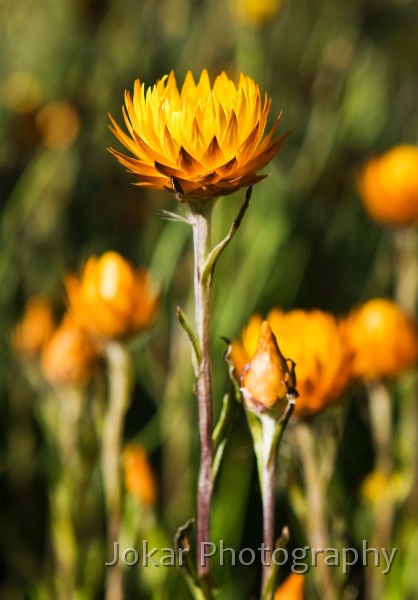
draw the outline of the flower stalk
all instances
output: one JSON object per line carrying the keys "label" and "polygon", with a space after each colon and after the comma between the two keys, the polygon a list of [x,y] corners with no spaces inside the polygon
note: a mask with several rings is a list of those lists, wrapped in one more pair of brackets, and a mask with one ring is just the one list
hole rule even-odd
{"label": "flower stalk", "polygon": [[[369,383],[367,387],[369,402],[370,423],[375,451],[375,471],[383,475],[389,483],[394,474],[393,447],[392,412],[392,400],[387,385],[380,379]],[[373,546],[379,548],[386,548],[390,546],[392,535],[397,501],[392,492],[388,491],[373,505]],[[383,596],[385,591],[384,578],[378,570],[373,569],[367,580],[366,593],[367,600],[377,600]]]}
{"label": "flower stalk", "polygon": [[[328,526],[326,521],[325,502],[326,487],[329,481],[331,462],[328,464],[318,465],[314,431],[308,422],[301,420],[297,423],[295,430],[296,439],[299,449],[299,454],[302,462],[307,496],[307,533],[310,546],[314,548],[326,548],[330,546]],[[330,574],[329,568],[322,560],[318,560],[316,574],[317,585],[324,600],[337,600],[338,596],[336,586]]]}
{"label": "flower stalk", "polygon": [[[107,538],[110,547],[119,540],[121,528],[122,514],[121,470],[120,459],[122,452],[122,442],[124,418],[130,402],[131,382],[131,369],[130,356],[123,344],[115,341],[108,341],[105,350],[108,368],[109,384],[109,401],[103,422],[101,458],[107,521]],[[105,600],[122,600],[124,596],[123,591],[123,579],[122,566],[119,562],[108,571]]]}
{"label": "flower stalk", "polygon": [[200,206],[190,214],[192,223],[195,262],[194,269],[195,317],[196,331],[200,354],[196,363],[196,391],[198,402],[200,440],[201,444],[200,466],[198,482],[197,525],[197,568],[199,577],[203,580],[208,580],[210,576],[210,567],[207,557],[202,557],[203,543],[210,541],[210,510],[213,485],[212,471],[213,451],[212,435],[213,431],[212,390],[211,373],[210,340],[210,315],[212,274],[210,273],[203,277],[206,262],[210,247],[210,231],[212,206]]}
{"label": "flower stalk", "polygon": [[272,553],[277,546],[284,544],[280,539],[276,545],[275,536],[275,483],[277,464],[278,448],[284,432],[294,409],[295,401],[294,397],[289,394],[287,407],[279,420],[273,415],[267,412],[259,415],[247,410],[247,418],[253,439],[257,462],[258,472],[262,497],[263,515],[263,547],[265,552],[263,562],[261,600],[271,600],[274,592],[276,573],[272,560]]}
{"label": "flower stalk", "polygon": [[275,521],[274,517],[275,501],[275,479],[277,460],[277,438],[274,433],[277,427],[275,422],[269,415],[265,415],[261,418],[263,433],[263,442],[262,475],[261,485],[263,510],[263,539],[266,549],[266,560],[263,565],[262,578],[262,598],[267,600],[266,592],[270,573],[272,568],[272,552],[274,548],[274,525]]}
{"label": "flower stalk", "polygon": [[261,488],[261,492],[263,500],[263,540],[266,547],[266,560],[263,566],[262,591],[265,590],[272,563],[271,558],[274,542],[274,484],[276,471],[277,455],[277,443],[275,436],[276,422],[268,415],[263,415],[261,421],[263,432],[263,448]]}
{"label": "flower stalk", "polygon": [[403,228],[394,232],[394,240],[396,261],[395,270],[395,297],[399,305],[408,316],[414,318],[416,313],[418,290],[418,263],[417,259],[418,241],[418,232],[412,228]]}
{"label": "flower stalk", "polygon": [[[56,562],[56,568],[55,589],[58,600],[70,600],[77,592],[77,544],[76,527],[72,513],[72,498],[76,488],[80,486],[80,478],[82,465],[78,445],[79,422],[85,398],[81,388],[73,387],[57,389],[57,395],[49,399],[50,406],[43,410],[45,423],[50,430],[51,439],[55,441],[61,462],[60,473],[56,482],[51,488],[50,500],[51,510],[52,543]],[[53,408],[51,404],[58,405]]]}
{"label": "flower stalk", "polygon": [[[197,517],[197,572],[198,584],[194,585],[195,595],[203,593],[205,598],[211,598],[212,585],[209,559],[201,554],[205,543],[210,542],[211,503],[214,480],[219,466],[225,441],[224,436],[228,428],[223,420],[229,421],[232,410],[226,410],[222,413],[220,422],[214,432],[213,419],[211,359],[210,348],[210,329],[211,289],[214,270],[218,259],[235,234],[249,205],[252,190],[251,186],[247,191],[244,203],[227,236],[215,247],[211,249],[211,222],[213,205],[211,201],[188,203],[187,222],[192,226],[194,253],[195,331],[181,308],[177,307],[177,317],[190,342],[195,378],[195,390],[198,402],[200,449],[200,464],[198,480]],[[180,189],[178,200],[184,202]],[[214,460],[215,448],[217,452]]]}

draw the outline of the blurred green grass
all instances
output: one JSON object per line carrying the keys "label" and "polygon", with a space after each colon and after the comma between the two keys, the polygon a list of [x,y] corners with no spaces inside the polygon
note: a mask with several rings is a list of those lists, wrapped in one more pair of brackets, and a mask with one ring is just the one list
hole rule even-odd
{"label": "blurred green grass", "polygon": [[[174,68],[180,80],[189,68],[197,76],[204,67],[214,74],[224,69],[232,76],[242,70],[256,79],[272,99],[272,117],[283,110],[281,131],[294,130],[284,148],[269,167],[272,176],[255,187],[249,213],[216,271],[213,330],[215,408],[218,412],[226,381],[221,336],[236,337],[251,312],[266,313],[272,306],[320,308],[340,314],[367,297],[392,294],[394,282],[391,234],[369,220],[358,199],[355,188],[356,172],[366,158],[399,142],[416,143],[418,132],[418,6],[411,0],[355,1],[315,0],[284,1],[273,19],[261,26],[243,24],[237,17],[233,2],[186,0],[18,0],[3,0],[0,6],[0,199],[1,210],[0,297],[1,489],[0,540],[4,562],[4,578],[0,593],[5,599],[27,598],[49,556],[45,532],[47,515],[44,441],[33,416],[34,393],[23,379],[9,348],[9,333],[29,295],[43,293],[51,296],[61,312],[63,304],[62,276],[70,269],[78,269],[87,256],[114,248],[135,263],[151,267],[155,278],[165,292],[160,317],[148,338],[133,346],[139,383],[133,409],[138,432],[148,423],[147,443],[154,452],[157,466],[164,462],[161,440],[178,436],[174,427],[166,429],[160,418],[163,401],[180,404],[186,450],[173,441],[170,447],[182,452],[178,464],[186,467],[197,445],[191,374],[188,370],[180,388],[168,344],[176,327],[174,307],[178,303],[190,309],[190,232],[180,224],[162,221],[158,210],[173,207],[173,197],[133,188],[129,177],[105,149],[117,145],[107,127],[109,112],[119,120],[124,93],[137,77],[149,84]],[[56,100],[67,103],[76,111],[81,126],[73,144],[58,148],[47,147],[38,116],[43,107]],[[248,436],[242,423],[236,433],[226,462],[232,506],[237,505],[238,473],[248,465],[249,507],[258,506]],[[354,397],[347,436],[359,443],[355,460],[344,467],[361,476],[364,456],[369,457],[369,443],[362,441],[361,397]],[[243,200],[242,192],[217,203],[213,238],[220,238],[228,229]],[[169,528],[192,511],[196,463],[186,476],[185,501],[180,505],[173,499],[167,518]],[[245,504],[237,521],[251,520]],[[258,539],[257,526],[249,523],[250,539]],[[222,532],[222,515],[216,518],[216,529]],[[179,340],[185,360],[189,353]],[[416,535],[416,513],[412,518]]]}

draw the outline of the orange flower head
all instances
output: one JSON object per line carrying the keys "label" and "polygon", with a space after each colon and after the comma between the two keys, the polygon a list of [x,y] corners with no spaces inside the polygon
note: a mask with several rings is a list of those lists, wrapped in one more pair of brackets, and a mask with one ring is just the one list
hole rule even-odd
{"label": "orange flower head", "polygon": [[242,74],[237,85],[223,72],[215,78],[212,87],[207,71],[203,70],[197,84],[189,70],[179,91],[174,72],[160,80],[152,87],[147,89],[138,79],[135,83],[133,97],[125,91],[124,121],[129,135],[124,132],[110,116],[112,123],[111,131],[134,157],[126,156],[111,148],[110,150],[125,167],[139,179],[137,185],[158,190],[168,190],[186,201],[207,200],[231,193],[243,187],[251,186],[267,176],[257,174],[281,148],[287,136],[274,137],[280,116],[263,140],[271,101],[266,95],[262,97],[259,86],[249,77]]}
{"label": "orange flower head", "polygon": [[51,305],[47,299],[40,297],[33,297],[28,302],[25,308],[24,314],[21,320],[15,328],[12,334],[12,344],[19,353],[25,356],[37,356],[41,351],[50,338],[55,327],[55,322]]}
{"label": "orange flower head", "polygon": [[276,591],[274,596],[274,600],[303,600],[304,594],[304,587],[305,575],[296,573],[291,573],[287,578],[280,586]]}
{"label": "orange flower head", "polygon": [[[267,318],[278,343],[285,356],[292,359],[296,365],[298,397],[295,406],[295,413],[301,416],[311,415],[336,402],[348,383],[349,377],[349,368],[347,352],[342,340],[336,320],[333,316],[318,310],[311,311],[295,310],[285,313],[275,308],[269,314]],[[255,332],[259,326],[261,318],[253,315],[244,331],[240,342],[233,344],[232,359],[238,373],[242,372],[243,365],[249,361],[254,351],[254,344]]]}
{"label": "orange flower head", "polygon": [[66,283],[70,311],[76,321],[91,334],[101,338],[110,339],[121,339],[136,334],[151,324],[157,311],[158,301],[156,295],[152,292],[148,273],[145,269],[137,271],[116,252],[107,252],[99,258],[93,257],[88,259],[84,267],[79,280],[73,275],[68,276]]}
{"label": "orange flower head", "polygon": [[100,358],[100,352],[97,346],[84,330],[82,329],[67,315],[51,337],[42,354],[41,365],[43,373],[47,380],[54,384],[63,385],[85,385],[91,380],[98,366]]}
{"label": "orange flower head", "polygon": [[351,367],[353,377],[363,378],[367,380],[397,375],[415,364],[418,358],[418,332],[417,325],[407,318],[398,305],[389,299],[374,299],[353,310],[341,324],[341,331],[352,354]]}
{"label": "orange flower head", "polygon": [[398,145],[380,157],[372,158],[365,166],[359,178],[359,190],[364,203],[370,214],[378,221],[390,225],[405,225],[418,223],[418,147],[407,145]]}
{"label": "orange flower head", "polygon": [[281,353],[273,333],[267,321],[263,321],[259,329],[259,337],[256,349],[247,368],[242,377],[242,386],[244,401],[247,406],[261,411],[273,409],[282,409],[286,407],[288,386],[295,386],[294,378],[285,359]]}
{"label": "orange flower head", "polygon": [[126,446],[123,453],[123,458],[125,481],[125,487],[142,505],[149,506],[155,505],[157,494],[157,486],[155,477],[148,460],[147,454],[144,448],[137,444],[132,443]]}

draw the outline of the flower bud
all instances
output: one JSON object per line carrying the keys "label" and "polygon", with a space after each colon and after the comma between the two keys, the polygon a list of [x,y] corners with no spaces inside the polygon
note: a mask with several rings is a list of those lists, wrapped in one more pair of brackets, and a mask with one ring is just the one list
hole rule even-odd
{"label": "flower bud", "polygon": [[268,322],[265,321],[261,323],[259,334],[259,339],[256,351],[251,360],[247,369],[242,378],[242,389],[245,403],[249,406],[254,407],[262,411],[279,407],[285,407],[287,403],[287,397],[288,385],[294,385],[293,378],[286,361],[280,351],[275,338]]}
{"label": "flower bud", "polygon": [[148,272],[144,270],[136,271],[117,252],[107,252],[99,258],[92,257],[86,262],[79,281],[74,275],[68,277],[66,283],[70,309],[74,319],[90,333],[101,338],[114,339],[121,339],[135,334],[150,325],[155,316],[158,304],[158,298],[151,291]]}
{"label": "flower bud", "polygon": [[157,494],[157,486],[155,478],[150,466],[145,449],[140,445],[132,443],[126,446],[123,453],[123,458],[125,481],[125,486],[129,493],[133,495],[142,505],[151,506],[155,505]]}
{"label": "flower bud", "polygon": [[[295,413],[300,416],[312,415],[337,401],[348,384],[350,372],[347,350],[341,337],[336,319],[331,315],[318,310],[309,311],[295,310],[286,313],[275,308],[268,314],[268,322],[285,357],[290,357],[296,366],[299,396],[295,405]],[[260,317],[256,315],[251,318],[242,335],[241,342],[234,342],[231,357],[239,376],[245,371],[244,363],[249,362],[255,350],[254,345],[255,336],[260,322]]]}
{"label": "flower bud", "polygon": [[99,349],[86,332],[82,329],[70,318],[66,316],[60,325],[55,331],[44,350],[41,359],[41,365],[44,375],[51,383],[61,385],[85,385],[92,377],[97,367],[100,356]]}
{"label": "flower bud", "polygon": [[413,224],[418,222],[418,148],[410,145],[398,145],[379,157],[371,159],[365,166],[359,178],[359,190],[366,208],[377,221],[391,225]]}
{"label": "flower bud", "polygon": [[363,378],[367,380],[396,375],[414,365],[418,358],[418,332],[416,323],[409,320],[396,303],[387,299],[372,299],[350,313],[350,314],[341,324],[341,330],[351,354],[351,368],[353,377]]}
{"label": "flower bud", "polygon": [[276,591],[274,596],[274,600],[303,600],[304,596],[304,585],[305,577],[303,574],[295,573],[291,573],[287,578]]}
{"label": "flower bud", "polygon": [[262,317],[257,314],[251,316],[247,324],[243,329],[241,333],[241,337],[240,341],[233,341],[231,345],[231,350],[230,359],[235,368],[236,373],[238,380],[242,376],[251,358],[256,351],[259,337],[260,328],[263,321]]}
{"label": "flower bud", "polygon": [[27,304],[22,319],[15,328],[12,334],[12,344],[19,353],[25,356],[35,356],[39,354],[51,336],[55,327],[55,323],[51,304],[45,298],[39,297],[32,297]]}

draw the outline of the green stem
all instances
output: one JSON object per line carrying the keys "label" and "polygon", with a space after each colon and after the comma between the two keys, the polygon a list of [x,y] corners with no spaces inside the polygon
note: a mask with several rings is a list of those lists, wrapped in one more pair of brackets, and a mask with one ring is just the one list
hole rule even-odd
{"label": "green stem", "polygon": [[57,404],[56,422],[49,420],[50,435],[56,439],[60,460],[60,472],[57,481],[51,490],[51,506],[52,538],[54,553],[57,564],[55,582],[56,592],[58,600],[71,600],[76,593],[77,554],[78,554],[75,528],[72,512],[74,493],[79,486],[81,465],[78,446],[79,421],[84,399],[82,389],[69,387],[57,389],[57,396],[51,400]]}
{"label": "green stem", "polygon": [[[398,446],[399,469],[410,482],[406,496],[407,502],[414,506],[418,492],[417,463],[418,465],[416,449],[418,441],[416,424],[418,420],[418,375],[416,370],[399,378],[398,384],[401,401],[397,404],[398,416],[398,427],[395,440]],[[412,226],[394,232],[394,238],[396,254],[395,273],[395,288],[394,292],[395,298],[402,309],[409,317],[416,318],[418,294],[418,230]]]}
{"label": "green stem", "polygon": [[202,277],[210,246],[211,207],[195,210],[190,217],[193,230],[194,252],[195,261],[194,274],[195,314],[196,332],[200,350],[200,360],[196,374],[196,392],[198,401],[200,441],[201,445],[200,464],[198,483],[197,522],[197,564],[198,574],[202,582],[210,580],[210,567],[208,559],[202,556],[204,544],[210,541],[210,511],[213,486],[212,472],[213,450],[212,434],[213,430],[212,396],[210,342],[210,328],[211,276]]}
{"label": "green stem", "polygon": [[73,490],[69,489],[64,477],[61,477],[59,481],[54,485],[50,495],[51,515],[52,543],[55,562],[54,577],[55,592],[57,600],[72,600],[76,592],[77,548],[77,543],[74,528],[71,517],[71,502]]}
{"label": "green stem", "polygon": [[[383,474],[388,482],[393,475],[392,434],[392,404],[387,385],[381,381],[374,381],[368,385],[369,410],[371,427],[375,451],[375,470]],[[382,495],[374,504],[373,525],[373,536],[372,545],[376,548],[386,548],[390,546],[396,506],[396,500],[390,492]],[[366,592],[368,600],[377,600],[385,594],[384,578],[378,569],[372,569],[367,580],[367,588]]]}
{"label": "green stem", "polygon": [[395,296],[396,300],[406,314],[410,317],[415,317],[417,306],[418,282],[418,263],[417,259],[418,241],[418,236],[416,231],[411,227],[402,229],[396,232],[394,236],[396,258],[395,277]]}
{"label": "green stem", "polygon": [[386,384],[379,380],[369,383],[367,388],[368,392],[370,421],[373,440],[376,454],[375,463],[375,469],[390,478],[393,470],[392,443],[392,402]]}
{"label": "green stem", "polygon": [[275,521],[274,517],[275,501],[275,478],[277,459],[277,443],[275,433],[277,425],[274,419],[267,415],[262,415],[261,419],[263,434],[262,459],[262,477],[260,482],[262,493],[263,515],[263,539],[265,550],[265,561],[263,561],[262,578],[262,598],[267,600],[266,592],[272,567],[272,554],[274,547],[274,529]]}
{"label": "green stem", "polygon": [[49,486],[50,514],[50,531],[54,565],[53,574],[53,582],[55,597],[59,600],[70,600],[79,593],[77,586],[78,553],[74,506],[74,496],[82,486],[83,465],[81,459],[79,447],[79,425],[81,412],[85,401],[85,396],[83,388],[68,386],[62,386],[51,389],[36,406],[37,417],[47,443],[50,457],[54,457],[53,467],[54,477]]}
{"label": "green stem", "polygon": [[[325,512],[325,496],[328,479],[323,476],[316,457],[316,447],[313,429],[309,424],[301,420],[296,424],[295,433],[303,468],[307,497],[307,534],[311,548],[329,548],[329,535]],[[335,584],[331,576],[329,568],[319,556],[315,571],[317,584],[323,600],[337,600],[338,596]]]}
{"label": "green stem", "polygon": [[287,407],[281,416],[270,412],[260,413],[256,412],[245,405],[247,421],[252,435],[254,451],[256,456],[260,489],[262,494],[263,516],[263,552],[261,600],[272,600],[274,591],[277,567],[272,561],[272,554],[276,547],[283,547],[288,537],[284,530],[277,544],[275,540],[275,483],[278,449],[281,440],[294,409],[294,399],[289,397]]}
{"label": "green stem", "polygon": [[262,600],[272,600],[274,591],[277,568],[272,561],[272,553],[276,547],[283,547],[288,537],[283,532],[276,544],[275,537],[275,483],[277,468],[278,449],[285,430],[294,411],[294,399],[288,397],[288,404],[285,411],[278,420],[273,416],[267,413],[260,415],[262,434],[262,444],[259,448],[258,454],[259,476],[262,494],[263,512],[263,541],[266,552],[263,563],[261,596]]}
{"label": "green stem", "polygon": [[[125,415],[130,403],[131,381],[131,366],[129,354],[124,346],[120,343],[112,341],[107,344],[105,349],[108,368],[109,386],[109,400],[107,410],[103,422],[101,458],[107,520],[107,537],[109,549],[113,547],[113,543],[119,541],[121,526],[122,486],[121,482],[120,459],[122,450],[123,428]],[[108,570],[107,576],[105,600],[124,600],[122,564],[119,562]]]}

